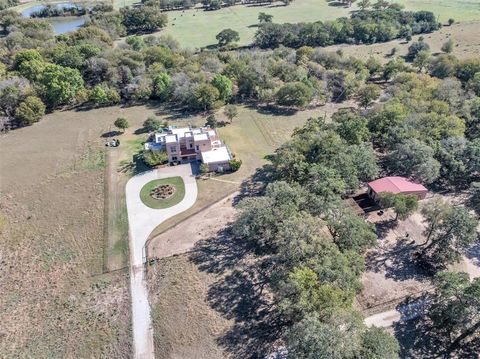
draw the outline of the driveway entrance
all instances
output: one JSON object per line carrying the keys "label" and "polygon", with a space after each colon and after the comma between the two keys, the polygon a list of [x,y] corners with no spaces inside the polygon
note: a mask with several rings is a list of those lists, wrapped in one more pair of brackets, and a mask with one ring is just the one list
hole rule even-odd
{"label": "driveway entrance", "polygon": [[[195,203],[197,196],[197,187],[193,170],[194,166],[189,164],[181,165],[148,171],[132,177],[126,184],[126,199],[129,227],[130,273],[134,354],[134,359],[154,359],[153,334],[147,288],[145,277],[144,264],[146,260],[145,244],[152,231],[160,224],[166,220],[188,209]],[[182,201],[172,207],[161,209],[153,209],[144,205],[140,197],[140,192],[144,185],[153,180],[179,176],[183,179],[185,186],[185,195]]]}

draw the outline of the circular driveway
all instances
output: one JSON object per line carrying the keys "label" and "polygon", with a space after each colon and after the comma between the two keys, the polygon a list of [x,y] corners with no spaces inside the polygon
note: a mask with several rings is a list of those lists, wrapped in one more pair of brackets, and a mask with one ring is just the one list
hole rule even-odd
{"label": "circular driveway", "polygon": [[[132,315],[134,354],[135,359],[154,359],[153,335],[147,289],[143,264],[146,259],[145,252],[145,244],[152,231],[160,224],[166,220],[188,209],[195,203],[198,192],[195,177],[190,164],[161,168],[142,173],[131,178],[126,184],[126,198],[129,226],[130,274],[131,297],[132,303]],[[154,180],[180,176],[185,183],[185,195],[181,202],[171,207],[162,209],[153,209],[146,206],[140,198],[140,193],[144,185]]]}

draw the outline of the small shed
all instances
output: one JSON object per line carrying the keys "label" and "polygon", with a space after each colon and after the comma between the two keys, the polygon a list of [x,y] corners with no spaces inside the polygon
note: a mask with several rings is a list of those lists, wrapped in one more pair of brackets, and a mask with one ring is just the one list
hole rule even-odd
{"label": "small shed", "polygon": [[390,177],[384,177],[368,183],[368,195],[375,201],[379,200],[378,195],[383,192],[388,192],[396,194],[402,193],[408,195],[416,195],[419,200],[424,199],[428,192],[427,188],[420,184],[412,181],[404,177],[396,176]]}

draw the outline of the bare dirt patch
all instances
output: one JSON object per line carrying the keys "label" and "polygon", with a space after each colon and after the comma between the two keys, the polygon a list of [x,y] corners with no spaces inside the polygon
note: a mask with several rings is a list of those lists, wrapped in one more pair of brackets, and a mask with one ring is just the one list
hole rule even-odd
{"label": "bare dirt patch", "polygon": [[148,258],[162,258],[190,251],[199,240],[204,240],[216,236],[226,225],[232,221],[235,213],[233,202],[238,193],[235,193],[215,203],[206,209],[194,215],[187,218],[180,223],[156,237],[150,240],[148,244]]}
{"label": "bare dirt patch", "polygon": [[413,262],[412,256],[418,244],[423,242],[423,228],[421,216],[417,213],[404,221],[394,222],[395,215],[392,210],[388,210],[380,217],[374,212],[370,214],[368,219],[376,224],[379,237],[379,244],[367,253],[367,270],[362,276],[361,281],[364,287],[363,291],[357,298],[360,308],[367,316],[374,313],[380,312],[388,308],[392,308],[408,296],[419,294],[430,288],[429,276]]}
{"label": "bare dirt patch", "polygon": [[[415,252],[419,250],[426,239],[424,235],[425,223],[420,210],[422,205],[440,198],[449,202],[453,205],[461,203],[463,198],[461,193],[446,195],[432,194],[426,199],[420,202],[420,208],[406,220],[397,222],[393,220],[395,216],[392,210],[387,210],[381,217],[375,212],[369,213],[368,220],[376,224],[379,237],[379,242],[376,247],[368,252],[366,261],[367,269],[361,279],[364,289],[357,299],[357,303],[366,316],[394,307],[408,297],[416,297],[431,289],[431,274],[425,272],[414,260],[413,256]],[[480,251],[478,242],[468,249],[461,261],[451,266],[449,270],[466,272],[473,278],[480,276]]]}

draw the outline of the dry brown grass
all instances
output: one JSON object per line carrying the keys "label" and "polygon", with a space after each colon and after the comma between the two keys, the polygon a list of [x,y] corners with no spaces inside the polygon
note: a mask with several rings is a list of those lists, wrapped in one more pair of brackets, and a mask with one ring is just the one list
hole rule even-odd
{"label": "dry brown grass", "polygon": [[115,107],[87,112],[61,112],[47,116],[39,124],[12,132],[0,138],[0,162],[1,184],[0,211],[4,220],[0,235],[0,286],[2,290],[0,294],[0,358],[127,358],[131,357],[130,312],[127,275],[123,271],[103,275],[104,253],[104,184],[105,150],[100,135],[109,129],[114,119],[123,111]]}
{"label": "dry brown grass", "polygon": [[154,339],[156,359],[179,358],[216,359],[226,358],[228,354],[217,344],[219,339],[231,325],[232,323],[211,308],[207,300],[209,287],[221,276],[200,271],[189,259],[187,254],[174,257],[164,258],[149,268],[148,275],[150,303],[153,309],[152,313],[154,326]]}
{"label": "dry brown grass", "polygon": [[[452,38],[456,45],[454,49],[453,54],[459,58],[464,59],[476,57],[480,56],[480,38],[477,31],[480,27],[480,21],[470,21],[466,22],[457,23],[451,26],[442,27],[440,30],[430,34],[423,34],[424,41],[429,44],[433,54],[441,52],[441,48],[444,43]],[[403,56],[407,54],[408,48],[414,41],[418,41],[419,36],[414,36],[412,41],[408,43],[403,40],[395,40],[388,42],[369,45],[337,45],[325,48],[326,50],[335,51],[341,48],[345,54],[364,59],[370,56],[376,56],[383,62],[389,61],[389,56],[393,48],[397,48],[396,56]]]}

